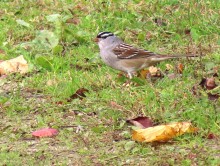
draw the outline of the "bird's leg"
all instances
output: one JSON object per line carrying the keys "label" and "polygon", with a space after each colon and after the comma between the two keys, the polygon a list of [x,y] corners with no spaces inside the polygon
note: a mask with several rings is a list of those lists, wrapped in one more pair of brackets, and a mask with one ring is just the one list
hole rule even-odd
{"label": "bird's leg", "polygon": [[123,83],[123,86],[127,87],[131,85],[132,83],[131,78],[132,80],[133,74],[128,72],[127,73],[127,77],[128,75],[129,79],[125,81],[127,82]]}
{"label": "bird's leg", "polygon": [[132,79],[133,75],[133,74],[128,72],[127,74],[128,74],[129,79]]}

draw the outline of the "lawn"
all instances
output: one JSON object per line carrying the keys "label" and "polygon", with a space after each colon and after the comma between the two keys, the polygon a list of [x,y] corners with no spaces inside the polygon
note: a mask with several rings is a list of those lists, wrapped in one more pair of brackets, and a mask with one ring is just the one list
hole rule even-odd
{"label": "lawn", "polygon": [[[200,165],[215,166],[220,165],[220,99],[216,97],[220,94],[220,25],[219,17],[220,13],[220,0],[209,1],[201,0],[184,1],[172,0],[151,1],[131,0],[82,1],[60,0],[0,0],[0,60],[2,61],[14,58],[22,54],[28,62],[29,72],[25,74],[14,73],[0,76],[0,160],[2,165],[150,165]],[[165,61],[155,65],[164,76],[143,78],[137,77],[132,79],[130,84],[125,85],[128,79],[125,75],[105,65],[99,57],[99,48],[93,40],[100,31],[109,31],[113,32],[127,43],[155,52],[163,54],[195,54],[201,57],[191,59],[185,58]],[[126,123],[127,119],[132,119],[139,116],[145,116],[151,118],[155,125],[176,122],[190,122],[199,129],[197,133],[179,136],[165,143],[141,143],[132,140],[132,126]],[[36,130],[47,127],[54,128],[60,132],[57,136],[46,138],[34,138],[31,133]],[[214,77],[216,88],[209,89],[204,81]],[[83,98],[79,97],[74,93],[84,87]],[[183,66],[183,70],[180,75],[178,66]],[[216,95],[215,97],[210,97],[210,93]],[[167,66],[172,66],[168,71]]]}

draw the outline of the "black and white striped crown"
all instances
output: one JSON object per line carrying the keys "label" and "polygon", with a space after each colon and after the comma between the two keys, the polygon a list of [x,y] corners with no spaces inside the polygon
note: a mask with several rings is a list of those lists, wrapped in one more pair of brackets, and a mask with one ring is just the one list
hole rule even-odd
{"label": "black and white striped crown", "polygon": [[97,38],[101,38],[104,39],[110,36],[114,36],[114,34],[110,32],[100,32],[99,34],[98,32]]}

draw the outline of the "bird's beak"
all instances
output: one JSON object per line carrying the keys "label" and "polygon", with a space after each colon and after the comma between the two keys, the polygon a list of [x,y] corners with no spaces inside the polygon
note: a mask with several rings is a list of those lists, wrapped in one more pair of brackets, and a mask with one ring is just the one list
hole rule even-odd
{"label": "bird's beak", "polygon": [[99,39],[98,38],[94,38],[93,41],[97,43],[99,42]]}

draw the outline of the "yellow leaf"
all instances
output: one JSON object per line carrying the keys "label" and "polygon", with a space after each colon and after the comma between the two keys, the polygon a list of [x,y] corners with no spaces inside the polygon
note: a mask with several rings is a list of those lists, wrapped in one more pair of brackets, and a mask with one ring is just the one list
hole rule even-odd
{"label": "yellow leaf", "polygon": [[16,57],[16,58],[4,61],[0,63],[0,75],[6,74],[9,73],[16,73],[14,72],[24,73],[28,72],[28,66],[27,62],[24,58],[22,54],[21,56]]}
{"label": "yellow leaf", "polygon": [[149,70],[143,69],[139,72],[139,77],[143,79],[146,79],[147,75],[149,72]]}
{"label": "yellow leaf", "polygon": [[170,64],[166,64],[166,70],[173,70],[174,67]]}
{"label": "yellow leaf", "polygon": [[177,136],[181,135],[185,133],[192,133],[197,131],[198,129],[192,126],[193,125],[189,122],[175,122],[177,123],[173,123],[165,125],[160,125],[143,129],[134,130],[132,134],[132,139],[141,142],[152,142],[156,141],[161,142],[165,142]]}

